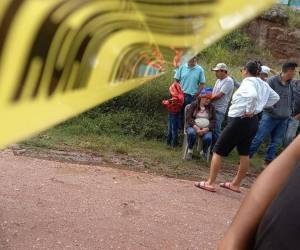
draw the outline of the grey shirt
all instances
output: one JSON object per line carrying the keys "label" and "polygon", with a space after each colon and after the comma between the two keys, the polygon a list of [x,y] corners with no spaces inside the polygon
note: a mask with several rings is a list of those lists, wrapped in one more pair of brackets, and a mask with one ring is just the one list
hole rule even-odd
{"label": "grey shirt", "polygon": [[292,115],[293,109],[293,98],[292,87],[291,85],[292,81],[290,80],[287,85],[283,85],[281,77],[282,76],[278,75],[270,78],[267,81],[272,89],[279,95],[280,99],[275,105],[269,108],[265,108],[264,111],[265,111],[271,116],[278,119],[284,119],[288,118]]}
{"label": "grey shirt", "polygon": [[294,116],[300,113],[300,80],[296,80],[292,82],[293,98],[293,116]]}
{"label": "grey shirt", "polygon": [[216,111],[220,112],[224,114],[226,113],[227,109],[233,93],[234,87],[234,82],[232,78],[228,76],[227,77],[221,80],[219,79],[217,80],[215,85],[213,89],[213,95],[221,93],[225,94],[224,95],[223,97],[215,101],[213,101],[213,104],[216,110]]}

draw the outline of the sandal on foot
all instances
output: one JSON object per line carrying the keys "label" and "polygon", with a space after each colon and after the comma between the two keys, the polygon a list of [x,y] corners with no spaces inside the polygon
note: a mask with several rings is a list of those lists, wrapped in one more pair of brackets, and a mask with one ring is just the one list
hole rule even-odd
{"label": "sandal on foot", "polygon": [[220,183],[220,187],[227,189],[234,192],[241,193],[241,190],[240,189],[236,189],[232,188],[232,184],[230,182],[226,182],[224,183]]}
{"label": "sandal on foot", "polygon": [[212,187],[208,186],[207,185],[205,181],[200,181],[202,182],[197,182],[195,183],[195,187],[197,187],[204,190],[212,192],[216,192],[216,189]]}

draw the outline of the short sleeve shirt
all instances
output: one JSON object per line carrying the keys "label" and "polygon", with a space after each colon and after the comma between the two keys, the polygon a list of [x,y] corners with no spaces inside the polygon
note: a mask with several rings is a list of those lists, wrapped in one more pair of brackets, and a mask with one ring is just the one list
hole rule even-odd
{"label": "short sleeve shirt", "polygon": [[234,82],[232,78],[228,76],[224,79],[220,80],[220,79],[217,80],[213,90],[213,95],[221,93],[225,94],[224,95],[223,97],[213,102],[213,104],[216,110],[224,114],[225,114],[232,96],[234,88]]}
{"label": "short sleeve shirt", "polygon": [[196,65],[192,68],[189,67],[187,63],[181,65],[179,69],[177,70],[174,78],[178,80],[179,80],[182,89],[185,94],[188,94],[193,96],[199,92],[199,84],[201,83],[205,83],[205,74],[203,69],[200,65]]}

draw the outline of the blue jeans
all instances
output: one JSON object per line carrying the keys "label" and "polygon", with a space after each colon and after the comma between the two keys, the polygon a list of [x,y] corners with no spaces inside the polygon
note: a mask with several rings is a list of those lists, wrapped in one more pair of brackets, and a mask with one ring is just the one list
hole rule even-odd
{"label": "blue jeans", "polygon": [[173,147],[177,146],[178,135],[178,131],[180,124],[180,113],[173,113],[169,112],[168,117],[168,129],[167,140],[167,144]]}
{"label": "blue jeans", "polygon": [[285,137],[285,145],[288,146],[293,140],[296,136],[298,130],[299,122],[299,121],[293,118],[290,118],[288,121],[287,129]]}
{"label": "blue jeans", "polygon": [[267,152],[265,156],[265,161],[267,161],[271,162],[276,156],[277,147],[282,143],[286,131],[288,119],[275,119],[265,112],[264,112],[262,116],[262,118],[259,124],[259,127],[255,137],[252,142],[250,148],[250,158],[256,153],[259,147],[264,140],[267,136],[270,136],[270,142],[268,146]]}
{"label": "blue jeans", "polygon": [[[186,129],[187,135],[188,149],[192,149],[196,141],[198,135],[197,134],[194,128],[190,127],[189,127]],[[203,152],[206,153],[208,152],[208,149],[212,142],[212,132],[208,131],[210,132],[205,133],[202,137],[203,147]]]}
{"label": "blue jeans", "polygon": [[224,120],[225,116],[225,114],[221,112],[217,111],[216,112],[215,128],[214,135],[214,140],[217,141],[217,140],[221,134],[222,128],[222,124]]}

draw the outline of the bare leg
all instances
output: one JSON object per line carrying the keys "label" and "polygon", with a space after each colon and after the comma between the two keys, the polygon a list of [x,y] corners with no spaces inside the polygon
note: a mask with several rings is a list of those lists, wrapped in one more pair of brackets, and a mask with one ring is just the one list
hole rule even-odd
{"label": "bare leg", "polygon": [[240,186],[242,181],[245,177],[249,168],[249,165],[250,161],[249,156],[240,156],[240,163],[239,168],[237,174],[231,183],[232,187],[238,189],[239,189]]}
{"label": "bare leg", "polygon": [[221,165],[222,161],[222,157],[219,155],[215,153],[213,153],[213,155],[210,168],[210,174],[207,182],[205,183],[208,185],[213,186],[216,180],[218,172],[219,172]]}

